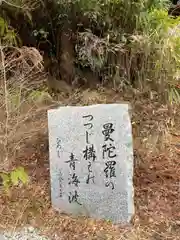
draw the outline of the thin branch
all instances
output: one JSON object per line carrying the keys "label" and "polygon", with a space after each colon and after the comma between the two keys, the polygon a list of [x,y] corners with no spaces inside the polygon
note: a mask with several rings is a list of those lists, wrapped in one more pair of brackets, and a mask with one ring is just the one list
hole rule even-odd
{"label": "thin branch", "polygon": [[6,116],[5,129],[5,146],[4,144],[6,156],[5,159],[7,162],[8,158],[8,152],[7,148],[8,144],[8,129],[9,117],[8,100],[8,96],[7,81],[6,76],[5,63],[5,59],[3,51],[3,48],[1,44],[1,40],[0,43],[0,52],[2,64],[3,70],[4,87],[5,101]]}
{"label": "thin branch", "polygon": [[12,7],[23,9],[24,7],[16,5],[12,3],[8,2],[5,0],[1,0],[0,4],[1,3],[2,5],[3,2]]}
{"label": "thin branch", "polygon": [[27,10],[34,9],[36,9],[32,7],[30,8],[25,5],[27,4],[22,5],[22,6],[14,4],[5,0],[0,0],[0,4],[1,6],[3,2],[9,6],[20,9]]}

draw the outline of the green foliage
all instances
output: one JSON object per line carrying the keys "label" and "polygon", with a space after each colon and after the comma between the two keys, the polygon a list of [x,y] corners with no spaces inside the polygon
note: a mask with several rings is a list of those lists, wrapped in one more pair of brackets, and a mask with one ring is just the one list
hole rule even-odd
{"label": "green foliage", "polygon": [[18,169],[17,167],[14,171],[13,170],[10,174],[11,181],[14,186],[17,186],[20,180],[23,184],[26,184],[28,181],[28,176],[25,171],[24,168],[20,167]]}
{"label": "green foliage", "polygon": [[144,33],[151,34],[153,34],[153,37],[156,36],[160,38],[162,38],[162,36],[166,36],[169,29],[170,28],[172,28],[178,25],[180,20],[180,18],[171,18],[168,14],[167,10],[165,9],[159,9],[155,8],[149,12],[143,13],[140,14],[139,19],[139,25],[141,29]]}
{"label": "green foliage", "polygon": [[[174,85],[176,85],[178,80],[174,78],[175,74],[179,71],[180,67],[180,40],[179,29],[180,17],[175,19],[168,16],[167,11],[162,9],[158,10],[159,9],[155,9],[150,12],[142,22],[144,23],[144,32],[143,30],[144,35],[148,36],[148,41],[144,47],[144,49],[149,49],[148,62],[153,63],[152,66],[154,66],[154,70],[148,71],[157,83],[159,79],[163,78],[163,83],[169,87],[173,86],[169,93],[170,94],[169,99],[174,99],[177,103],[178,97],[178,92]],[[162,85],[162,80],[161,83]]]}
{"label": "green foliage", "polygon": [[29,93],[28,98],[29,101],[34,101],[32,102],[36,103],[40,102],[46,99],[51,99],[50,95],[49,94],[46,89],[44,90],[34,90]]}
{"label": "green foliage", "polygon": [[179,89],[175,87],[172,87],[170,88],[168,94],[169,92],[168,97],[170,99],[168,99],[171,105],[172,104],[174,103],[179,104],[180,102],[180,90]]}
{"label": "green foliage", "polygon": [[9,173],[3,173],[5,172],[0,173],[0,177],[2,178],[4,190],[8,193],[11,187],[16,186],[18,186],[19,183],[26,184],[28,183],[29,179],[29,178],[23,167],[19,167],[15,169]]}
{"label": "green foliage", "polygon": [[10,181],[10,179],[9,174],[4,173],[0,173],[0,177],[2,178],[2,183],[5,191],[8,192],[11,184]]}
{"label": "green foliage", "polygon": [[[170,17],[167,10],[169,5],[169,1],[162,1],[158,0],[150,1],[128,1],[113,0],[109,1],[97,1],[96,5],[100,4],[100,8],[93,6],[94,9],[98,9],[97,20],[99,22],[103,21],[103,25],[108,27],[104,31],[101,38],[94,35],[93,32],[89,31],[79,34],[79,41],[76,47],[76,53],[78,58],[78,62],[83,66],[88,66],[94,71],[104,72],[107,76],[102,76],[120,83],[127,80],[130,84],[132,80],[132,72],[134,72],[134,77],[139,86],[142,90],[149,87],[149,82],[152,87],[159,91],[160,94],[166,91],[170,87],[169,82],[177,82],[174,76],[180,67],[180,39],[179,35],[173,33],[173,29],[178,28],[180,18],[175,19]],[[177,97],[177,92],[173,91],[173,92]]]}
{"label": "green foliage", "polygon": [[[40,42],[43,41],[49,44],[53,49],[53,54],[55,49],[55,55],[60,59],[58,55],[64,49],[59,49],[61,45],[60,41],[59,32],[72,28],[71,30],[76,36],[75,50],[76,56],[75,62],[84,67],[88,67],[93,71],[99,74],[104,79],[115,82],[116,86],[137,83],[135,86],[143,90],[150,87],[159,91],[159,95],[168,90],[178,81],[173,77],[179,69],[180,61],[180,38],[171,31],[179,25],[180,18],[171,18],[168,14],[168,9],[170,5],[170,1],[166,0],[134,0],[130,1],[124,0],[59,0],[51,1],[35,1],[40,4],[39,13],[49,20],[48,26],[42,26],[42,22],[37,28],[38,23],[33,21],[30,13],[29,16],[36,29],[32,33]],[[18,44],[14,41],[16,33],[6,25],[4,20],[0,20],[0,29],[1,35],[5,36],[4,41],[11,44]],[[29,95],[29,99],[36,101],[42,99],[43,94],[39,92],[34,92]],[[26,0],[16,0],[15,4],[21,6],[25,6]],[[168,92],[174,95],[178,95],[173,90]],[[51,34],[53,39],[51,43],[49,41]],[[24,14],[28,10],[24,8]],[[51,8],[49,2],[53,3]],[[7,28],[11,31],[9,34]]]}
{"label": "green foliage", "polygon": [[1,44],[8,46],[16,46],[21,45],[21,41],[17,34],[16,33],[14,29],[10,28],[10,27],[6,21],[1,17],[0,18],[0,34]]}
{"label": "green foliage", "polygon": [[167,9],[169,5],[169,1],[165,0],[138,0],[134,1],[120,0],[105,0],[107,1],[101,0],[77,0],[65,1],[59,0],[59,7],[62,3],[64,7],[68,5],[68,9],[73,6],[77,11],[89,16],[89,17],[96,21],[96,23],[106,27],[110,31],[117,30],[122,33],[122,32],[127,33],[133,33],[137,28],[138,21],[139,16],[143,13],[147,13],[153,9]]}

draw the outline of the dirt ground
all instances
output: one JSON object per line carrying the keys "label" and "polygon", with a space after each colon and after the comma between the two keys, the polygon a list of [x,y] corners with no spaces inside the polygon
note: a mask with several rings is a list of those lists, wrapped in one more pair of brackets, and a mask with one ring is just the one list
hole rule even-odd
{"label": "dirt ground", "polygon": [[[137,93],[134,95],[127,95],[103,88],[96,90],[83,90],[85,91],[74,90],[71,95],[59,96],[59,105],[85,105],[97,103],[106,103],[121,102],[122,100],[129,101],[132,107],[132,118],[134,149],[134,166],[135,208],[136,212],[131,226],[118,226],[106,221],[100,221],[82,217],[76,218],[55,212],[51,207],[50,197],[48,140],[47,117],[47,110],[55,103],[46,99],[31,109],[33,114],[29,114],[25,121],[15,130],[16,136],[11,142],[11,146],[23,138],[21,142],[13,153],[11,162],[11,168],[18,166],[23,166],[30,176],[30,183],[26,186],[20,186],[11,190],[10,196],[6,196],[1,190],[0,203],[0,228],[4,229],[8,227],[14,229],[23,225],[28,224],[40,228],[42,234],[49,236],[53,239],[58,236],[64,240],[82,239],[95,240],[118,240],[122,239],[135,240],[143,239],[156,240],[172,239],[173,240],[180,239],[180,146],[180,130],[179,111],[178,107],[173,106],[173,111],[169,112],[169,108],[154,99],[150,100]],[[21,116],[27,116],[27,107],[26,109]]]}

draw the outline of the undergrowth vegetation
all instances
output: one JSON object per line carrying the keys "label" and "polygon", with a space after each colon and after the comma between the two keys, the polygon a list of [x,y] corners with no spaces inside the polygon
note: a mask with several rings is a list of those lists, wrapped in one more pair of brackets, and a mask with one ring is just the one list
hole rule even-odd
{"label": "undergrowth vegetation", "polygon": [[[0,176],[0,200],[0,231],[12,226],[14,232],[16,227],[29,224],[42,229],[49,236],[62,236],[62,239],[164,239],[179,239],[180,214],[179,194],[180,171],[179,158],[180,116],[179,112],[180,94],[180,17],[173,17],[168,14],[171,3],[167,0],[1,0],[0,5]],[[112,103],[126,101],[131,102],[131,111],[134,157],[134,196],[136,213],[133,220],[133,226],[127,229],[114,226],[109,222],[104,224],[83,218],[76,219],[56,212],[51,208],[50,190],[47,110],[62,105],[82,105]],[[62,91],[55,93],[49,83],[53,78]]]}
{"label": "undergrowth vegetation", "polygon": [[[143,92],[148,92],[151,98],[154,91],[157,97],[166,101],[179,103],[180,97],[179,89],[180,67],[180,17],[173,18],[167,14],[171,3],[166,0],[136,0],[131,1],[123,0],[29,0],[20,0],[10,1],[1,1],[0,18],[0,58],[1,108],[2,126],[1,148],[6,154],[2,158],[7,160],[9,153],[15,151],[19,143],[12,149],[8,141],[13,142],[13,138],[19,125],[28,117],[21,115],[21,107],[24,103],[28,105],[30,115],[34,111],[35,99],[41,95],[41,81],[37,75],[43,71],[42,61],[44,57],[44,67],[54,77],[64,80],[71,84],[78,78],[79,79],[89,71],[91,77],[85,80],[91,82],[96,75],[98,84],[109,84],[117,90],[136,89]],[[33,102],[33,107],[29,107],[29,101]]]}
{"label": "undergrowth vegetation", "polygon": [[[180,38],[174,29],[179,25],[180,17],[173,18],[167,14],[171,3],[167,0],[139,0],[135,1],[117,0],[100,0],[96,1],[92,0],[73,0],[68,1],[60,0],[38,0],[34,1],[24,0],[23,1],[3,2],[2,6],[0,23],[2,44],[15,45],[26,44],[36,47],[44,53],[44,59],[50,69],[55,66],[58,77],[71,83],[79,72],[88,71],[97,74],[100,82],[112,82],[115,88],[130,86],[137,87],[142,90],[150,88],[159,92],[167,97],[167,90],[170,86],[174,88],[177,84],[176,76],[180,66],[179,61]],[[22,23],[19,21],[24,21],[22,30]]]}

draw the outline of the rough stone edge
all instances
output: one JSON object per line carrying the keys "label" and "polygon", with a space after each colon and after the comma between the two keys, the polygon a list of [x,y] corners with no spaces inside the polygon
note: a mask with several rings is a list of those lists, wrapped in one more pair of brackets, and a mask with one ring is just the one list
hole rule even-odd
{"label": "rough stone edge", "polygon": [[[48,120],[50,114],[56,111],[61,111],[62,108],[66,108],[70,107],[77,108],[82,108],[92,107],[92,108],[104,105],[122,105],[127,108],[128,118],[129,116],[129,121],[128,123],[130,127],[132,139],[132,148],[131,146],[132,161],[127,165],[128,167],[128,177],[127,181],[128,191],[127,190],[128,198],[128,202],[131,204],[128,204],[128,216],[127,223],[129,223],[130,224],[135,213],[134,200],[134,183],[133,179],[134,173],[134,162],[133,145],[133,141],[132,126],[131,122],[132,112],[132,107],[130,103],[125,102],[123,103],[115,103],[95,104],[83,106],[69,106],[71,105],[65,106],[60,106],[54,109],[49,109],[47,112],[48,116]],[[48,126],[49,128],[49,123]],[[60,210],[59,212],[61,212]],[[130,162],[130,159],[129,160]]]}
{"label": "rough stone edge", "polygon": [[[130,223],[133,218],[134,214],[135,214],[134,197],[134,162],[133,145],[133,139],[132,126],[131,119],[131,115],[129,112],[129,123],[132,139],[131,137],[132,142],[131,149],[131,158],[130,164],[128,164],[128,183],[127,181],[128,189],[128,202],[131,204],[128,204],[128,211],[129,215],[128,222]],[[132,109],[130,105],[129,106],[129,111],[132,111]]]}

